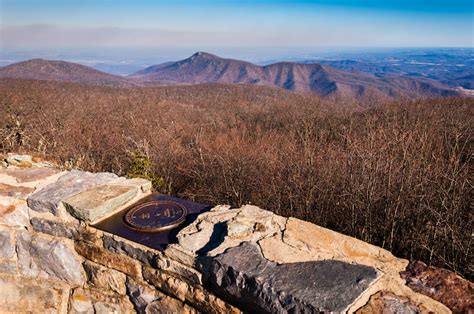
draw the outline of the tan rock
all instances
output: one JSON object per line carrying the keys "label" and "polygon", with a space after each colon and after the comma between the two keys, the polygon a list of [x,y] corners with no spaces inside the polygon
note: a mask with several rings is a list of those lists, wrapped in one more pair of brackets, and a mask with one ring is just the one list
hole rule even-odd
{"label": "tan rock", "polygon": [[87,277],[87,281],[90,286],[101,290],[105,290],[112,291],[119,294],[126,295],[126,285],[125,287],[126,278],[125,274],[115,270],[101,266],[95,263],[87,261],[83,264]]}
{"label": "tan rock", "polygon": [[28,208],[26,202],[24,201],[9,197],[0,197],[0,225],[3,225],[19,227],[24,227],[29,225],[29,219]]}
{"label": "tan rock", "polygon": [[165,292],[165,293],[174,297],[183,302],[190,304],[201,312],[210,313],[241,313],[241,311],[208,292],[201,286],[197,284],[190,284],[179,278],[171,276],[165,272],[147,267],[143,267],[143,278],[148,282],[160,290]]}
{"label": "tan rock", "polygon": [[34,190],[34,188],[27,187],[23,186],[14,186],[9,184],[1,183],[0,181],[0,197],[11,197],[19,199],[26,199],[28,195],[32,193]]}
{"label": "tan rock", "polygon": [[66,290],[60,286],[47,282],[40,282],[24,278],[10,276],[0,275],[0,313],[58,313],[63,311],[64,307],[61,302],[63,298],[64,294],[68,294]]}
{"label": "tan rock", "polygon": [[130,178],[120,177],[110,183],[111,184],[126,185],[137,186],[143,193],[147,193],[151,192],[152,188],[152,185],[151,181],[141,178]]}
{"label": "tan rock", "polygon": [[141,268],[139,264],[136,260],[120,254],[113,253],[101,247],[96,246],[92,244],[83,242],[75,242],[75,248],[77,253],[83,256],[92,261],[102,265],[108,267],[118,270],[133,277],[139,277],[141,274]]}
{"label": "tan rock", "polygon": [[126,296],[105,293],[99,290],[91,289],[76,288],[71,295],[69,302],[70,306],[69,313],[104,313],[102,314],[111,313],[135,313],[133,306]]}

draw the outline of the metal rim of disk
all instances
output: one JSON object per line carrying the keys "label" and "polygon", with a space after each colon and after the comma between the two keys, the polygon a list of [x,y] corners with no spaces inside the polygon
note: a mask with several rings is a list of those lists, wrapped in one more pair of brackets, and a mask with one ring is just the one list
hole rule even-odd
{"label": "metal rim of disk", "polygon": [[[169,230],[174,228],[178,226],[185,221],[187,214],[187,208],[180,204],[176,202],[172,201],[149,201],[132,208],[128,211],[124,217],[124,219],[127,224],[131,229],[143,232],[159,232]],[[179,208],[182,210],[182,214],[177,218],[170,223],[159,227],[147,226],[142,225],[134,221],[132,216],[138,211],[146,207],[153,206],[161,206],[163,205],[171,205]]]}

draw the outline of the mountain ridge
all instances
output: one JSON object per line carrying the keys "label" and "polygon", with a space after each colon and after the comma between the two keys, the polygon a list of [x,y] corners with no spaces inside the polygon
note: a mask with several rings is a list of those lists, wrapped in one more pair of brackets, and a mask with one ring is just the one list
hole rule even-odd
{"label": "mountain ridge", "polygon": [[328,65],[312,63],[279,62],[263,66],[258,65],[242,60],[222,58],[206,52],[198,52],[183,60],[166,62],[148,67],[126,77],[110,74],[82,65],[70,62],[54,60],[32,59],[13,64],[0,68],[0,78],[26,79],[59,81],[93,85],[128,87],[141,87],[157,85],[182,85],[212,83],[227,84],[240,84],[257,85],[313,94],[324,97],[331,96],[346,98],[365,98],[389,99],[399,97],[453,96],[462,94],[452,88],[432,80],[399,76],[376,77],[375,75],[358,71],[345,71],[336,69]]}
{"label": "mountain ridge", "polygon": [[386,97],[407,96],[411,97],[422,96],[442,96],[457,95],[456,91],[440,83],[425,79],[391,76],[380,78],[368,73],[356,71],[348,71],[338,70],[330,66],[316,63],[309,64],[290,62],[279,62],[263,66],[244,61],[233,59],[221,58],[213,54],[202,52],[197,52],[188,58],[178,61],[150,67],[128,76],[146,83],[182,84],[220,83],[227,84],[249,84],[283,88],[288,90],[313,93],[322,96],[337,95],[347,97],[361,97],[365,96]]}

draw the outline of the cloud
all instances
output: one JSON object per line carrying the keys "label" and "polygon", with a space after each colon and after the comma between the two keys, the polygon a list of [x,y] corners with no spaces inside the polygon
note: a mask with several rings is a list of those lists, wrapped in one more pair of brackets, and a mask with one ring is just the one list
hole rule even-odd
{"label": "cloud", "polygon": [[34,49],[55,48],[82,48],[87,47],[102,48],[127,47],[144,48],[217,47],[293,47],[364,46],[368,47],[381,46],[440,46],[460,46],[473,36],[451,36],[450,30],[439,29],[435,34],[426,34],[423,27],[411,28],[407,25],[400,25],[387,31],[383,24],[379,27],[362,25],[348,28],[344,25],[327,25],[322,23],[304,27],[294,26],[290,28],[284,25],[267,27],[263,26],[249,26],[235,30],[202,30],[198,31],[190,30],[173,30],[158,28],[97,27],[51,25],[53,24],[37,24],[16,26],[6,25],[0,26],[0,47],[9,48],[30,48]]}
{"label": "cloud", "polygon": [[219,41],[226,42],[226,38],[233,37],[233,35],[226,33],[212,32],[174,31],[159,29],[142,29],[111,27],[70,27],[42,24],[35,25],[11,26],[2,27],[0,30],[0,38],[1,42],[4,47],[42,48],[55,47],[87,47],[92,46],[97,47],[142,46],[150,47],[175,46],[187,46],[194,45],[204,42]]}

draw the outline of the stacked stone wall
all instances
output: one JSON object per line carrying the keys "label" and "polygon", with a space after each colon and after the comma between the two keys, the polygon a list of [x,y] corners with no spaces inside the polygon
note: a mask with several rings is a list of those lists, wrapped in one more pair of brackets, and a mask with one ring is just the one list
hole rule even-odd
{"label": "stacked stone wall", "polygon": [[[373,313],[381,311],[404,313],[428,312],[443,313],[473,310],[473,284],[448,271],[436,280],[426,274],[440,271],[395,257],[383,249],[294,218],[285,218],[251,205],[235,209],[220,205],[203,214],[179,233],[177,241],[162,252],[94,228],[94,223],[124,208],[151,193],[151,184],[147,180],[122,178],[110,173],[90,173],[76,170],[62,171],[53,165],[26,155],[8,155],[0,168],[0,312],[75,313],[173,313],[178,312],[199,313],[282,312],[346,312]],[[450,289],[440,288],[444,276],[453,284]],[[453,287],[457,297],[452,296]]]}

